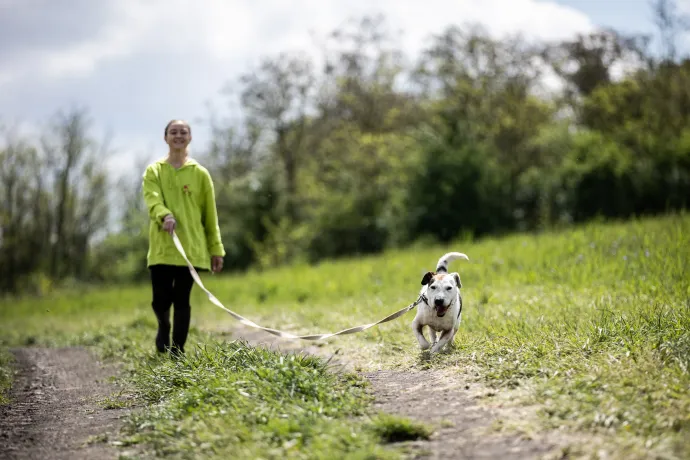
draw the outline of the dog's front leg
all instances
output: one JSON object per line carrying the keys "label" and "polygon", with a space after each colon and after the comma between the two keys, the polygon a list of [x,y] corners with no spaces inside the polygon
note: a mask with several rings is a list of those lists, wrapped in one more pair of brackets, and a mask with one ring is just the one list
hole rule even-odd
{"label": "dog's front leg", "polygon": [[430,352],[435,353],[441,350],[449,341],[454,335],[452,330],[445,330],[443,331],[442,331],[438,341],[432,348]]}
{"label": "dog's front leg", "polygon": [[437,333],[433,328],[429,327],[428,332],[429,330],[429,342],[430,342],[432,346],[437,343]]}
{"label": "dog's front leg", "polygon": [[415,321],[412,326],[413,332],[417,339],[422,350],[426,350],[431,347],[431,346],[423,334],[423,325]]}

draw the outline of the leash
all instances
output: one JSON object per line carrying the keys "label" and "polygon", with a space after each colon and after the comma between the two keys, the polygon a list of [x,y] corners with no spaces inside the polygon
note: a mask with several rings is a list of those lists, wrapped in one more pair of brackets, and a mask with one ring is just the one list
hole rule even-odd
{"label": "leash", "polygon": [[406,307],[395,312],[376,322],[349,328],[333,333],[328,333],[304,335],[295,335],[291,333],[261,326],[248,319],[247,319],[227,308],[204,286],[199,276],[194,267],[189,260],[179,239],[176,233],[173,231],[172,236],[174,244],[184,259],[196,284],[205,292],[211,302],[228,313],[244,325],[259,329],[280,337],[295,339],[310,340],[321,340],[340,335],[352,334],[363,331],[379,324],[391,321],[401,316],[409,311],[425,300],[423,294],[413,303]]}

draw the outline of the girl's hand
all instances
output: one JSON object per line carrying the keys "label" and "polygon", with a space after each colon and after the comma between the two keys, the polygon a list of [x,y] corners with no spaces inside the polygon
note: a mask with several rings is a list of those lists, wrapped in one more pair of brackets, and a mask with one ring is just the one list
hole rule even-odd
{"label": "girl's hand", "polygon": [[176,226],[176,221],[172,214],[168,214],[170,215],[165,216],[163,223],[163,229],[172,236],[174,230]]}
{"label": "girl's hand", "polygon": [[221,256],[212,256],[212,270],[215,274],[221,271],[223,267],[223,257]]}

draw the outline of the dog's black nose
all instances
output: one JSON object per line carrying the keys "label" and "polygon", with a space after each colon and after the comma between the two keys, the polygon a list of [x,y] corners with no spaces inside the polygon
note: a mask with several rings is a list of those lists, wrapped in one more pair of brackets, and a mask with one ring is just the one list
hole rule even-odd
{"label": "dog's black nose", "polygon": [[434,304],[437,306],[443,306],[444,302],[444,299],[438,298],[436,299],[434,299]]}

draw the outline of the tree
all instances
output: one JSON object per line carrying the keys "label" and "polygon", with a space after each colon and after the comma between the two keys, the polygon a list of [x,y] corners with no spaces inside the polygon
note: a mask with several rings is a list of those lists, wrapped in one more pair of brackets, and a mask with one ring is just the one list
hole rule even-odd
{"label": "tree", "polygon": [[43,188],[44,169],[41,164],[38,151],[13,130],[5,130],[5,146],[0,151],[0,182],[2,186],[0,190],[0,255],[0,290],[13,292],[18,289],[21,278],[39,269],[44,261],[41,256],[45,251],[48,239],[46,230],[51,220],[51,214]]}
{"label": "tree", "polygon": [[412,94],[401,89],[407,76],[403,54],[396,46],[399,37],[390,32],[383,16],[365,16],[359,20],[350,20],[344,27],[333,30],[323,46],[324,78],[320,88],[318,103],[318,117],[320,122],[327,123],[335,129],[342,122],[355,124],[363,133],[379,133],[390,132],[416,124],[422,115],[418,109],[417,101]]}
{"label": "tree", "polygon": [[675,0],[653,0],[651,3],[654,16],[654,22],[658,29],[661,43],[662,62],[674,62],[677,57],[677,42],[680,35],[690,30],[690,17],[679,14]]}
{"label": "tree", "polygon": [[640,68],[646,61],[646,49],[650,38],[640,34],[626,35],[612,29],[604,29],[587,34],[577,34],[574,39],[547,44],[541,53],[543,58],[565,83],[565,99],[576,108],[580,99],[589,95],[597,88],[612,82],[617,72]]}
{"label": "tree", "polygon": [[241,81],[244,86],[241,92],[241,103],[247,114],[249,125],[268,133],[269,137],[266,141],[271,143],[275,155],[281,162],[284,168],[286,189],[286,205],[288,218],[296,219],[295,197],[297,192],[297,178],[298,170],[304,151],[303,147],[308,121],[308,114],[311,107],[311,96],[315,80],[312,69],[313,65],[310,60],[302,56],[295,56],[283,53],[274,59],[263,59],[258,69],[242,76]]}
{"label": "tree", "polygon": [[[496,195],[505,197],[504,205],[496,219],[491,219],[492,224],[476,229],[485,232],[495,229],[491,225],[506,225],[506,218],[520,220],[514,211],[522,204],[518,202],[520,176],[533,167],[550,163],[551,152],[535,149],[531,141],[554,117],[556,107],[536,96],[541,70],[537,64],[538,48],[518,36],[498,40],[492,37],[481,27],[471,27],[466,30],[453,26],[441,33],[423,53],[418,63],[414,76],[430,105],[428,120],[421,124],[434,133],[431,153],[444,162],[447,156],[462,156],[474,152],[485,157],[478,165],[471,160],[466,167],[482,169],[484,165],[499,164],[505,190],[494,190]],[[443,187],[455,187],[466,191],[466,184],[449,176]],[[476,191],[472,193],[476,200],[491,195]],[[485,172],[493,177],[493,166]],[[494,184],[493,179],[486,184]]]}
{"label": "tree", "polygon": [[57,280],[69,275],[74,276],[84,275],[83,268],[86,264],[89,243],[95,234],[107,225],[107,180],[103,167],[103,157],[107,155],[107,148],[100,146],[88,135],[90,121],[85,110],[76,109],[66,112],[58,112],[43,138],[42,144],[46,163],[53,175],[55,217],[52,227],[45,231],[51,242],[50,275]]}

